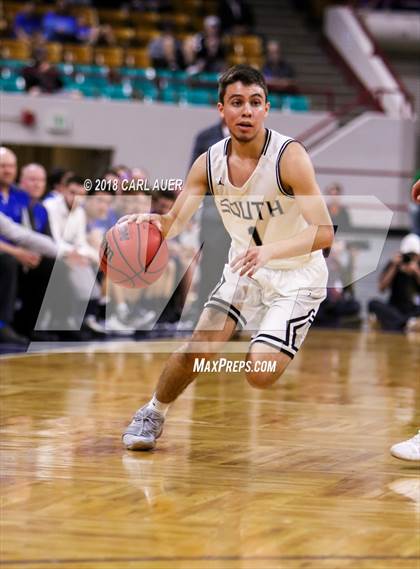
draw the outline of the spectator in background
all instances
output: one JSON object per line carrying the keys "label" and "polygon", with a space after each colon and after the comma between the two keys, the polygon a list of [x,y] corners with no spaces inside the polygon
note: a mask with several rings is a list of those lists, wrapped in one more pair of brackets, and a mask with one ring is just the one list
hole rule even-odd
{"label": "spectator in background", "polygon": [[[4,237],[0,237],[0,342],[21,345],[28,345],[28,339],[18,334],[12,326],[16,301],[18,292],[18,282],[19,272],[21,267],[28,269],[37,267],[42,257],[25,247],[16,246],[7,241]],[[17,173],[17,162],[15,154],[6,147],[0,147],[0,212],[17,224],[21,224],[23,211],[27,206],[29,201],[28,196],[14,185]]]}
{"label": "spectator in background", "polygon": [[25,90],[31,94],[48,93],[55,93],[62,89],[64,84],[57,69],[48,62],[46,52],[42,48],[35,50],[32,64],[23,68],[22,75],[25,80]]}
{"label": "spectator in background", "polygon": [[13,26],[14,35],[20,40],[28,41],[41,34],[41,19],[35,10],[35,2],[25,2],[22,7],[21,11],[16,14]]}
{"label": "spectator in background", "polygon": [[33,163],[24,166],[21,171],[19,184],[21,189],[26,192],[29,197],[29,203],[28,207],[29,221],[32,229],[38,232],[51,236],[48,219],[48,215],[47,211],[40,201],[45,194],[47,177],[46,171],[42,165]]}
{"label": "spectator in background", "polygon": [[[209,294],[216,284],[216,280],[221,273],[227,258],[231,240],[227,233],[213,199],[207,199],[201,211],[199,242],[205,244],[200,256],[199,264],[200,272],[196,305],[198,313],[200,313]],[[195,139],[192,153],[191,166],[201,154],[207,151],[210,146],[229,136],[229,131],[221,120],[218,123],[199,132]],[[212,243],[212,250],[209,249],[209,243]],[[213,251],[219,251],[216,256]],[[207,196],[211,195],[209,189]]]}
{"label": "spectator in background", "polygon": [[[409,211],[410,211],[411,224],[412,228],[412,232],[416,234],[420,237],[420,202],[418,201],[415,203],[414,201],[410,201]],[[418,170],[415,176],[413,181],[413,185],[420,180],[420,170]]]}
{"label": "spectator in background", "polygon": [[187,70],[190,72],[194,71],[196,73],[202,72],[219,73],[226,67],[225,56],[226,56],[221,34],[220,21],[217,16],[211,15],[204,19],[204,31],[196,36],[196,63],[193,70]]}
{"label": "spectator in background", "polygon": [[228,33],[240,35],[251,33],[253,28],[254,22],[253,15],[248,5],[242,0],[219,0],[219,18],[222,23],[223,33]]}
{"label": "spectator in background", "polygon": [[351,285],[353,270],[353,258],[352,253],[347,247],[344,241],[335,240],[334,245],[330,251],[326,260],[328,271],[327,297],[321,304],[315,320],[316,325],[335,327],[360,325],[361,321],[359,316],[360,312],[360,304],[356,299]]}
{"label": "spectator in background", "polygon": [[399,250],[387,264],[380,275],[379,288],[381,292],[390,291],[390,295],[387,303],[377,299],[370,300],[368,307],[370,313],[377,320],[383,330],[400,332],[420,329],[419,323],[420,311],[419,299],[420,289],[420,238],[414,234],[409,234],[402,239]]}
{"label": "spectator in background", "polygon": [[[98,303],[100,296],[100,290],[98,286],[94,285],[99,261],[97,249],[89,243],[87,232],[88,217],[85,208],[83,207],[85,194],[83,179],[77,176],[72,176],[64,182],[64,191],[44,201],[48,213],[52,236],[58,246],[60,255],[65,256],[70,269],[69,277],[72,297],[68,302],[70,306],[69,310],[80,317],[81,306],[88,304],[84,325],[92,331],[101,334],[106,332],[97,320],[98,309]],[[66,328],[61,321],[58,326]]]}
{"label": "spectator in background", "polygon": [[280,42],[271,39],[267,44],[266,49],[266,56],[262,71],[265,78],[271,87],[276,90],[274,91],[289,94],[294,94],[298,91],[295,80],[295,72],[289,63],[283,59]]}
{"label": "spectator in background", "polygon": [[73,171],[58,167],[52,170],[49,174],[47,180],[47,192],[46,198],[49,199],[49,198],[63,193],[65,189],[65,184],[66,180],[74,175]]}
{"label": "spectator in background", "polygon": [[162,35],[152,40],[149,45],[149,52],[153,67],[160,69],[165,69],[173,71],[184,69],[184,63],[182,53],[182,46],[175,36],[171,25],[165,24]]}
{"label": "spectator in background", "polygon": [[341,185],[337,183],[334,183],[326,188],[325,194],[328,196],[327,201],[328,208],[335,230],[339,229],[341,231],[351,231],[351,223],[349,214],[346,207],[342,203],[341,197],[343,193]]}
{"label": "spectator in background", "polygon": [[44,36],[47,41],[53,41],[63,43],[69,42],[75,44],[78,40],[78,26],[77,19],[70,13],[69,6],[66,0],[57,0],[55,10],[51,10],[46,13],[42,21],[42,27]]}
{"label": "spectator in background", "polygon": [[[7,216],[0,212],[0,240],[2,238],[16,245],[24,247],[36,253],[50,257],[55,258],[58,252],[58,248],[54,242],[50,237],[43,235],[14,222]],[[2,290],[0,283],[0,291]]]}
{"label": "spectator in background", "polygon": [[[19,295],[22,302],[22,308],[15,314],[15,321],[17,329],[29,335],[34,339],[42,340],[55,339],[47,334],[35,333],[34,329],[40,308],[42,304],[47,285],[51,277],[55,261],[47,256],[42,256],[39,264],[35,271],[24,271],[19,277]],[[29,196],[29,202],[22,214],[22,224],[44,235],[51,236],[47,211],[40,201],[46,190],[46,172],[41,164],[32,163],[23,166],[19,181],[19,187]],[[34,310],[30,308],[33,304]]]}
{"label": "spectator in background", "polygon": [[[197,237],[197,229],[194,225],[194,221],[191,220],[183,236],[179,235],[168,241],[168,245],[170,257],[170,261],[167,272],[168,277],[166,283],[162,283],[161,297],[165,298],[166,304],[164,310],[159,319],[159,323],[167,323],[174,324],[178,322],[184,309],[186,299],[191,286],[194,274],[194,265],[193,260],[195,255],[199,248]],[[171,208],[177,196],[176,192],[167,191],[153,192],[152,212],[162,215],[167,214]],[[152,291],[152,295],[157,295],[156,291]],[[173,287],[179,282],[175,289]]]}
{"label": "spectator in background", "polygon": [[[50,277],[53,265],[53,261],[3,240],[0,244],[0,272],[2,276],[0,300],[0,314],[1,328],[0,341],[14,341],[21,344],[28,341],[24,339],[29,336],[34,339],[38,336],[34,331],[35,325]],[[17,171],[17,163],[15,153],[4,147],[0,147],[0,211],[18,224],[30,224],[29,211],[31,201],[28,195],[14,184]],[[18,292],[21,303],[18,313],[14,313]],[[15,335],[15,330],[20,331],[24,336]]]}

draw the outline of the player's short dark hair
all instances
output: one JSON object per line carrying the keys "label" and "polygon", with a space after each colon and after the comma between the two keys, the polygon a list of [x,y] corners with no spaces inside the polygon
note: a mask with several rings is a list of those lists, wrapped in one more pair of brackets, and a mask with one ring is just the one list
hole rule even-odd
{"label": "player's short dark hair", "polygon": [[219,102],[223,104],[227,86],[238,81],[248,86],[255,84],[260,86],[264,90],[266,101],[268,97],[268,90],[266,82],[263,75],[256,69],[248,65],[243,64],[239,64],[228,69],[219,79],[218,94]]}

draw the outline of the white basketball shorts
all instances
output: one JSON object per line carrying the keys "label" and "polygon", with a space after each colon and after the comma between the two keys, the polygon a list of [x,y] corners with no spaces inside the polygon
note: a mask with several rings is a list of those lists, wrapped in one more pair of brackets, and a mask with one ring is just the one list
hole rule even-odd
{"label": "white basketball shorts", "polygon": [[327,266],[322,255],[315,255],[307,263],[296,269],[276,270],[261,267],[251,278],[246,276],[240,277],[239,272],[233,273],[229,264],[225,265],[222,277],[211,293],[204,307],[224,312],[234,320],[239,328],[253,331],[251,344],[259,342],[273,347],[293,358],[301,345],[314,319],[320,304],[325,299],[328,274]]}

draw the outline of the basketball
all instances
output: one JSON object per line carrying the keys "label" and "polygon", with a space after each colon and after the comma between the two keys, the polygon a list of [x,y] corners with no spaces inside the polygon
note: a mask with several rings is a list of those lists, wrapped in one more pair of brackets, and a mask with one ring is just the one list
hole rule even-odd
{"label": "basketball", "polygon": [[165,270],[169,258],[167,244],[158,228],[149,222],[139,223],[125,223],[117,224],[107,231],[100,252],[100,268],[112,282],[126,288],[145,288],[158,280]]}
{"label": "basketball", "polygon": [[412,199],[414,202],[419,203],[420,201],[420,179],[415,182],[415,183],[412,187],[411,193]]}

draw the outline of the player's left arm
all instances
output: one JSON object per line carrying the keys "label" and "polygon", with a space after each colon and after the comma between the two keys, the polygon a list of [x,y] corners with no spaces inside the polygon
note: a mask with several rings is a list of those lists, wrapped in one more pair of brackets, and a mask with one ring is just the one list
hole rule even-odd
{"label": "player's left arm", "polygon": [[330,216],[316,180],[313,165],[306,151],[300,143],[290,143],[284,152],[281,162],[281,179],[284,187],[293,191],[294,197],[301,213],[308,225],[304,230],[289,238],[277,242],[250,248],[244,253],[232,261],[233,270],[241,269],[241,275],[247,274],[249,276],[273,259],[279,259],[293,257],[307,254],[313,251],[331,247],[334,237],[334,231]]}

